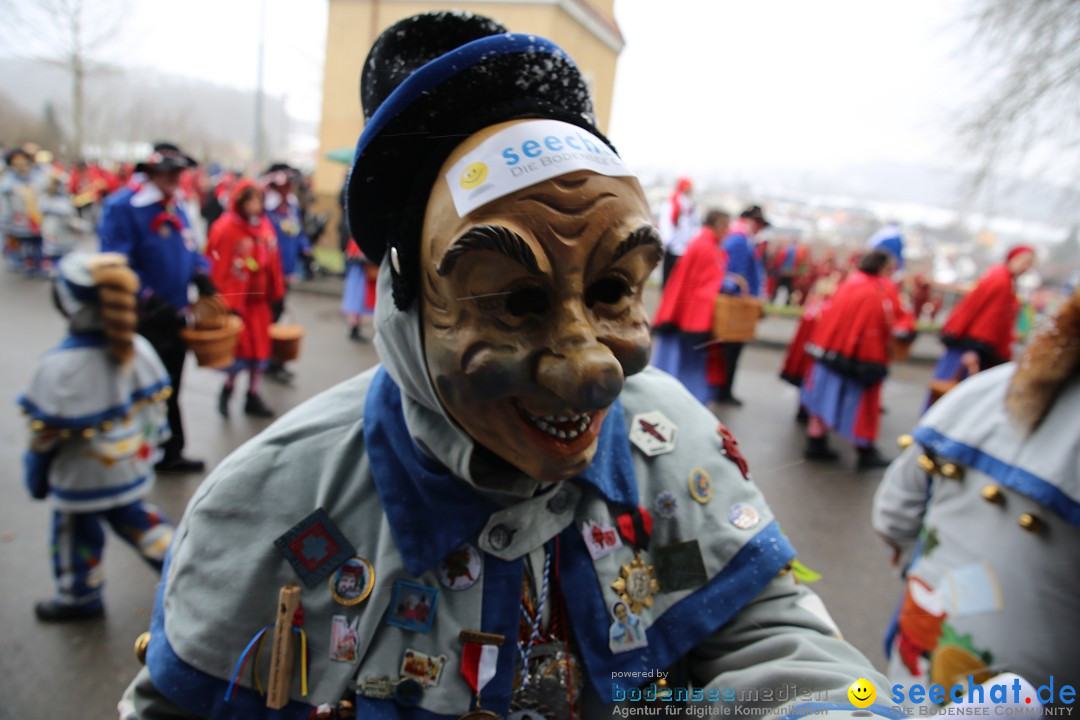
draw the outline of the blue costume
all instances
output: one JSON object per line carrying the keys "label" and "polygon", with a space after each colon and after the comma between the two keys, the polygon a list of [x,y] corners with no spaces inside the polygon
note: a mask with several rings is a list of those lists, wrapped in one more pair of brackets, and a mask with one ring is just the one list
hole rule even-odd
{"label": "blue costume", "polygon": [[121,253],[127,257],[130,266],[137,274],[142,284],[139,332],[151,342],[172,378],[172,393],[168,401],[171,436],[164,444],[163,462],[167,465],[180,461],[184,446],[184,435],[178,400],[187,346],[178,333],[186,324],[181,312],[189,306],[189,287],[193,282],[200,286],[200,293],[212,293],[212,285],[204,274],[210,266],[197,247],[195,237],[182,204],[167,200],[153,183],[147,182],[139,188],[124,188],[106,199],[99,228],[102,251]]}
{"label": "blue costume", "polygon": [[266,192],[267,213],[270,218],[276,232],[283,273],[287,280],[299,274],[299,257],[311,253],[310,242],[304,230],[299,207],[294,197],[290,195],[285,197],[273,189]]}

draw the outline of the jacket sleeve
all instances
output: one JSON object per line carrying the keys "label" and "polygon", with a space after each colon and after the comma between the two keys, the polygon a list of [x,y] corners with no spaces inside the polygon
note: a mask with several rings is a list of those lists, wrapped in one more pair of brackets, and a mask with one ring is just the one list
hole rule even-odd
{"label": "jacket sleeve", "polygon": [[[704,640],[690,655],[690,671],[695,681],[709,688],[754,688],[760,693],[772,689],[774,695],[794,684],[804,697],[795,699],[794,704],[811,701],[850,711],[847,689],[857,678],[865,678],[881,689],[888,687],[886,679],[874,670],[869,660],[839,636],[836,625],[815,593],[794,581],[789,573],[776,577],[755,600],[744,608],[718,632]],[[773,701],[759,695],[759,700],[745,703],[762,709],[793,705],[791,697]],[[868,709],[884,715],[883,699]]]}
{"label": "jacket sleeve", "polygon": [[930,477],[918,466],[918,459],[922,452],[921,445],[915,444],[909,447],[889,466],[874,498],[872,513],[872,525],[876,531],[895,542],[904,554],[910,553],[917,541],[930,495]]}
{"label": "jacket sleeve", "polygon": [[147,668],[143,667],[126,690],[119,703],[119,720],[201,720],[200,716],[192,714],[168,701],[155,687]]}

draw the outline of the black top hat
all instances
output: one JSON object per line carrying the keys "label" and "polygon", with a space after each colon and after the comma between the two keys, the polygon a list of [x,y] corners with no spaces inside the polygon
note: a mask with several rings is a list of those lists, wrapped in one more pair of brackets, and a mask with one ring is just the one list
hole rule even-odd
{"label": "black top hat", "polygon": [[148,173],[153,172],[166,172],[197,167],[198,163],[191,157],[183,153],[175,143],[159,141],[154,143],[152,152],[147,159],[137,164],[135,168],[136,172]]}
{"label": "black top hat", "polygon": [[772,225],[766,218],[761,207],[757,205],[750,206],[740,213],[741,218],[749,219],[758,221],[765,227]]}
{"label": "black top hat", "polygon": [[493,124],[519,118],[546,118],[572,123],[607,141],[595,126],[592,103],[585,80],[572,60],[552,42],[535,36],[512,34],[493,19],[467,13],[439,11],[408,17],[385,30],[372,46],[361,75],[361,97],[366,125],[359,140],[348,183],[347,200],[351,233],[369,259],[379,263],[389,247],[395,247],[394,298],[398,308],[407,308],[415,297],[419,254],[418,247],[428,197],[442,163],[461,142],[474,133]]}

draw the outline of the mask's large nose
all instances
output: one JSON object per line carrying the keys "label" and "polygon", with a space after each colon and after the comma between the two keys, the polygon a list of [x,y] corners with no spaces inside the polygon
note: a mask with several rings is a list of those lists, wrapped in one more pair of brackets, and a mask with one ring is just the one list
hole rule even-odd
{"label": "mask's large nose", "polygon": [[596,411],[609,407],[620,394],[624,380],[622,368],[608,347],[598,342],[586,325],[575,323],[577,332],[563,338],[554,349],[541,356],[537,369],[537,383],[564,401],[570,408],[581,411]]}

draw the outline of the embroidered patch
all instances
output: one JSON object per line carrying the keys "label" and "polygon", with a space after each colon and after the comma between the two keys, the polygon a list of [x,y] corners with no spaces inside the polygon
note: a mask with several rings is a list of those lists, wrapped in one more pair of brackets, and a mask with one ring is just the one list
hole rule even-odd
{"label": "embroidered patch", "polygon": [[708,579],[698,541],[690,540],[654,549],[652,555],[661,592],[673,592],[701,587]]}
{"label": "embroidered patch", "polygon": [[323,580],[355,554],[355,550],[323,509],[319,508],[274,541],[274,545],[284,554],[306,587],[311,588]]}
{"label": "embroidered patch", "polygon": [[357,660],[358,643],[358,633],[357,629],[359,618],[353,618],[351,622],[346,616],[338,615],[332,618],[330,645],[329,655],[331,660],[339,662],[352,663]]}
{"label": "embroidered patch", "polygon": [[610,523],[604,524],[599,524],[591,520],[587,520],[582,524],[582,536],[593,560],[597,560],[615,551],[623,546],[622,541],[618,533]]}
{"label": "embroidered patch", "polygon": [[674,423],[658,411],[634,415],[629,433],[629,440],[646,455],[650,457],[674,451],[677,428]]}
{"label": "embroidered patch", "polygon": [[712,496],[712,483],[711,478],[707,472],[700,468],[696,468],[690,472],[688,483],[690,496],[697,502],[701,504],[707,504]]}
{"label": "embroidered patch", "polygon": [[745,479],[749,479],[749,474],[748,465],[738,446],[738,442],[723,423],[718,423],[717,432],[721,436],[724,455],[736,465]]}
{"label": "embroidered patch", "polygon": [[438,685],[447,659],[447,655],[433,656],[411,649],[406,649],[402,661],[400,672],[400,676],[414,679],[424,687],[434,687]]}
{"label": "embroidered patch", "polygon": [[349,559],[333,573],[329,580],[331,596],[337,603],[348,606],[356,605],[365,600],[371,593],[375,579],[374,569],[369,561],[362,557],[356,556]]}
{"label": "embroidered patch", "polygon": [[463,590],[473,586],[479,579],[482,572],[482,558],[478,550],[469,543],[465,543],[442,560],[439,565],[437,571],[440,583],[445,587],[452,590]]}
{"label": "embroidered patch", "polygon": [[394,584],[387,623],[402,629],[426,634],[430,629],[435,615],[439,593],[437,589],[399,580]]}

